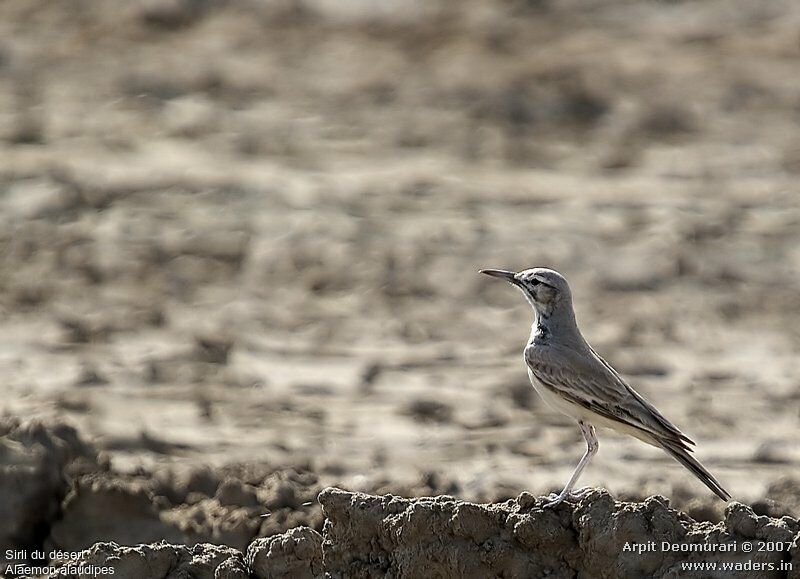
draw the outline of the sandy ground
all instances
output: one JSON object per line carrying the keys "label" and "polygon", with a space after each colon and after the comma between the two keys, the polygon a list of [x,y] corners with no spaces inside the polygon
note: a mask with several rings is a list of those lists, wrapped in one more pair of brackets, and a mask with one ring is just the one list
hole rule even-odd
{"label": "sandy ground", "polygon": [[[798,461],[800,290],[800,76],[797,71],[800,6],[794,2],[422,2],[243,1],[216,6],[202,1],[61,3],[9,0],[0,4],[0,360],[3,371],[2,413],[70,422],[123,473],[246,463],[299,466],[352,490],[390,488],[434,474],[459,498],[488,499],[549,492],[563,483],[584,449],[577,427],[544,407],[530,388],[520,354],[532,319],[520,294],[476,273],[482,267],[554,266],[570,279],[583,334],[659,409],[698,442],[697,455],[736,497],[749,502],[764,496],[769,485],[795,473]],[[674,461],[639,442],[601,433],[601,451],[581,481],[624,497],[663,493],[679,504],[710,494]]]}

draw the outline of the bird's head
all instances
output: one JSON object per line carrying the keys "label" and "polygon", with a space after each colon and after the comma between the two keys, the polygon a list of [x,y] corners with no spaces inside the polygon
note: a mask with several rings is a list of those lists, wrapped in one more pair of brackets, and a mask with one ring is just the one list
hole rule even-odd
{"label": "bird's head", "polygon": [[482,269],[480,273],[505,280],[520,289],[526,298],[537,313],[548,316],[562,306],[566,306],[571,312],[571,291],[565,278],[557,272],[551,269],[538,267],[517,272],[493,269]]}

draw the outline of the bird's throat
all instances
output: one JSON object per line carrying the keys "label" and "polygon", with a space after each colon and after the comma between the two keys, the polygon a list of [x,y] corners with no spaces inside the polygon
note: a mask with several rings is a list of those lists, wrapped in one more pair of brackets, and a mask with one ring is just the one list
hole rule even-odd
{"label": "bird's throat", "polygon": [[562,307],[549,307],[536,304],[540,307],[535,307],[535,317],[531,329],[529,343],[536,345],[551,344],[555,342],[562,343],[565,339],[569,343],[573,342],[581,344],[584,340],[577,327],[574,315],[571,308],[566,309]]}
{"label": "bird's throat", "polygon": [[531,333],[529,343],[534,344],[544,344],[549,342],[552,333],[550,327],[550,316],[546,313],[541,312],[537,310],[535,314],[535,318],[531,328]]}

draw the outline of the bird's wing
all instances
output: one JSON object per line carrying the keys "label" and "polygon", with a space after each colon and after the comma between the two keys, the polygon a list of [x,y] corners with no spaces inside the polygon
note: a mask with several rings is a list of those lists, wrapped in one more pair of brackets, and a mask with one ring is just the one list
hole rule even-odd
{"label": "bird's wing", "polygon": [[547,388],[568,401],[581,406],[607,419],[634,428],[659,440],[667,441],[689,451],[694,442],[685,435],[653,406],[624,381],[616,371],[591,348],[585,353],[566,348],[551,346],[543,348],[527,348],[525,352],[526,363],[535,377]]}

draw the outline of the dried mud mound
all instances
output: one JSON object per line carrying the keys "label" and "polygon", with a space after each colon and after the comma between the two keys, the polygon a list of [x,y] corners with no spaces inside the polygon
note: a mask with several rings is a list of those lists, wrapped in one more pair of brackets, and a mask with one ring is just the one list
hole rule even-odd
{"label": "dried mud mound", "polygon": [[59,514],[61,501],[68,492],[71,478],[101,468],[95,451],[81,441],[75,429],[64,424],[46,425],[38,421],[22,422],[10,417],[1,417],[0,422],[0,548],[0,564],[6,564],[5,549],[29,549],[39,544],[54,520]]}
{"label": "dried mud mound", "polygon": [[113,568],[113,576],[117,577],[142,579],[174,577],[191,577],[197,579],[244,579],[249,578],[241,553],[233,548],[204,544],[198,544],[192,547],[162,543],[132,547],[121,547],[114,543],[101,543],[86,552],[81,559],[64,565],[51,577],[78,579],[89,576],[108,575],[109,568]]}
{"label": "dried mud mound", "polygon": [[[82,440],[75,429],[63,423],[47,424],[2,416],[0,420],[0,576],[19,577],[19,572],[8,569],[8,565],[46,562],[39,559],[22,561],[27,555],[7,554],[12,549],[29,555],[34,551],[79,552],[96,544],[116,544],[133,545],[167,541],[177,544],[215,543],[238,552],[254,546],[257,539],[277,535],[301,526],[318,535],[323,523],[321,508],[315,499],[322,488],[316,475],[300,468],[278,468],[268,465],[230,465],[214,470],[204,467],[193,467],[182,471],[162,470],[155,472],[120,473],[111,469],[106,456]],[[124,561],[149,561],[153,568],[161,568],[163,560],[173,561],[166,568],[200,564],[183,548],[176,550],[161,548],[149,551],[125,551]],[[110,547],[94,549],[90,564],[104,557]],[[215,555],[202,564],[220,559]]]}
{"label": "dried mud mound", "polygon": [[221,469],[215,473],[205,469],[193,470],[180,477],[159,478],[151,473],[135,476],[116,473],[90,474],[77,478],[63,503],[61,517],[52,527],[45,546],[68,550],[81,550],[100,542],[114,542],[127,545],[164,540],[180,544],[213,543],[244,550],[254,539],[278,534],[301,525],[322,529],[322,518],[319,506],[313,501],[320,489],[313,474],[289,469],[279,470],[257,469],[247,472],[234,466]]}
{"label": "dried mud mound", "polygon": [[[448,496],[405,499],[390,495],[376,496],[329,488],[318,496],[326,519],[322,535],[305,526],[252,542],[246,553],[205,544],[190,548],[163,543],[127,548],[108,543],[95,545],[78,564],[113,567],[117,578],[166,578],[188,573],[195,577],[235,578],[312,577],[536,577],[677,577],[685,574],[685,563],[717,563],[719,570],[703,570],[703,577],[728,577],[734,572],[722,565],[749,565],[760,576],[799,576],[777,571],[796,559],[800,522],[788,516],[779,519],[756,515],[748,506],[732,502],[726,510],[725,520],[717,524],[701,523],[670,507],[666,498],[655,496],[640,503],[617,502],[605,491],[595,491],[574,505],[564,504],[555,509],[543,509],[541,500],[527,493],[503,503],[482,505],[460,501]],[[785,545],[786,549],[746,552],[745,544],[773,543]],[[639,552],[625,549],[625,544],[655,545],[659,547]],[[662,542],[682,546],[678,552],[661,548]]]}
{"label": "dried mud mound", "polygon": [[[656,496],[641,503],[616,502],[606,491],[596,491],[575,505],[563,505],[556,509],[542,509],[542,501],[525,492],[516,499],[493,505],[472,504],[445,497],[408,500],[390,496],[371,496],[327,488],[320,497],[326,519],[323,545],[325,570],[339,577],[434,577],[473,577],[488,576],[519,577],[680,577],[685,562],[756,563],[764,570],[780,568],[781,562],[796,555],[796,549],[767,552],[722,551],[722,546],[750,541],[791,543],[798,535],[800,524],[790,516],[777,519],[755,515],[750,508],[735,502],[727,507],[724,521],[718,524],[700,523],[669,507],[668,499]],[[643,554],[624,549],[626,543],[647,544],[655,541],[656,548]],[[662,542],[699,549],[687,552],[670,552],[661,548]]]}

